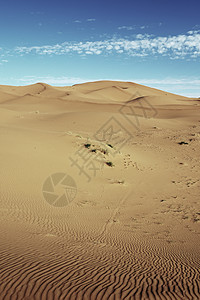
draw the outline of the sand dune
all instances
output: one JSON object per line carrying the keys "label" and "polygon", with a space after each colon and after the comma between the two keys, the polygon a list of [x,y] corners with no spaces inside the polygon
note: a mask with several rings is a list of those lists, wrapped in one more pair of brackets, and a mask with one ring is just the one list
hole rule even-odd
{"label": "sand dune", "polygon": [[129,82],[101,81],[65,87],[53,87],[43,83],[39,83],[27,86],[0,86],[0,179],[0,300],[43,299],[54,300],[63,299],[200,299],[199,263],[200,245],[200,206],[199,201],[200,177],[200,99],[188,98]]}

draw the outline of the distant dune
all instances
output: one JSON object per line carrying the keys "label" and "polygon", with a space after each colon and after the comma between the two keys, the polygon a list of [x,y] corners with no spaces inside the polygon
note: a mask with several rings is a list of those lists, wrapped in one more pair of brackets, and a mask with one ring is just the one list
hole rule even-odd
{"label": "distant dune", "polygon": [[25,86],[10,86],[0,85],[0,234],[0,300],[42,299],[46,300],[77,299],[200,299],[199,263],[200,247],[200,204],[199,200],[200,184],[200,99],[184,97],[130,82],[100,81],[62,87],[55,87],[42,83]]}

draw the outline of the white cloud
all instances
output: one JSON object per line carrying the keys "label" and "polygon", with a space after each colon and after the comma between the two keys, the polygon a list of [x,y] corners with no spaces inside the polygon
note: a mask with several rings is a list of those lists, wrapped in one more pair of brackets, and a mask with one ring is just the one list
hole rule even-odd
{"label": "white cloud", "polygon": [[87,19],[88,22],[93,22],[97,20],[93,18],[92,18]]}
{"label": "white cloud", "polygon": [[1,60],[0,61],[0,65],[2,65],[9,62],[8,61],[7,59],[3,59]]}
{"label": "white cloud", "polygon": [[15,81],[16,82],[12,84],[25,84],[23,85],[33,84],[39,82],[43,82],[52,85],[61,86],[65,86],[69,85],[78,84],[86,82],[90,82],[94,80],[90,79],[85,79],[77,77],[68,77],[62,76],[58,77],[50,76],[25,76],[25,77],[18,79],[14,79]]}
{"label": "white cloud", "polygon": [[121,30],[134,30],[135,28],[135,26],[119,26],[118,29]]}
{"label": "white cloud", "polygon": [[[199,87],[200,89],[200,78],[178,78],[180,79],[174,78],[167,78],[165,79],[144,79],[140,80],[140,83],[149,84],[159,84],[172,85],[176,85],[180,84],[183,85],[187,85],[187,84],[191,86],[191,85],[195,85]],[[187,86],[184,87],[187,88]]]}
{"label": "white cloud", "polygon": [[137,83],[162,90],[181,95],[189,97],[200,97],[200,77],[198,78],[191,77],[189,78],[175,78],[155,79],[139,79],[135,80]]}
{"label": "white cloud", "polygon": [[188,58],[195,59],[200,56],[200,33],[199,29],[194,31],[188,31],[186,35],[166,36],[160,37],[162,36],[155,37],[151,35],[145,34],[138,34],[133,40],[127,39],[120,39],[114,38],[105,40],[80,42],[65,42],[60,44],[52,45],[37,46],[27,47],[16,47],[13,52],[23,55],[31,53],[41,55],[63,55],[71,53],[77,54],[92,55],[90,54],[99,55],[121,53],[125,54],[129,56],[144,57],[152,55],[157,56],[167,56],[171,59],[179,59]]}
{"label": "white cloud", "polygon": [[148,28],[149,26],[144,25],[140,26],[136,25],[130,26],[122,25],[124,26],[120,26],[119,25],[118,30],[128,30],[129,31],[139,29],[143,29],[141,30]]}

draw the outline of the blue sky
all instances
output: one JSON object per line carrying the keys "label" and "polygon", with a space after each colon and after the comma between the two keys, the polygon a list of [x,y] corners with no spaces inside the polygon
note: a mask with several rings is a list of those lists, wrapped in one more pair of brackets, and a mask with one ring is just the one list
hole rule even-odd
{"label": "blue sky", "polygon": [[129,0],[117,1],[110,0],[104,1],[89,0],[69,1],[59,0],[52,2],[46,1],[2,0],[0,14],[0,84],[23,85],[39,82],[44,82],[54,85],[71,85],[77,83],[102,79],[132,81],[187,96],[200,97],[200,0],[183,1],[147,0],[133,1]]}

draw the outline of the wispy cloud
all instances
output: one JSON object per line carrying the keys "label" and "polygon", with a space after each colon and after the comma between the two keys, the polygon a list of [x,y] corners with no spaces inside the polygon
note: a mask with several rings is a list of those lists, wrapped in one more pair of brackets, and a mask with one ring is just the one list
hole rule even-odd
{"label": "wispy cloud", "polygon": [[136,27],[134,26],[119,26],[118,29],[121,30],[135,30]]}
{"label": "wispy cloud", "polygon": [[188,77],[181,78],[178,78],[168,77],[163,79],[159,79],[153,78],[155,79],[137,79],[137,82],[141,83],[139,84],[152,85],[172,85],[170,86],[184,85],[186,90],[188,88],[187,84],[188,85],[192,86],[190,85],[197,86],[200,90],[200,76],[199,78],[193,77],[186,78]]}
{"label": "wispy cloud", "polygon": [[60,76],[56,77],[52,76],[25,76],[25,77],[14,80],[16,81],[16,84],[23,84],[27,85],[28,84],[33,84],[39,82],[43,82],[51,85],[64,86],[83,83],[85,82],[89,82],[93,81],[92,79],[88,79],[84,78],[85,79],[78,77],[72,77]]}
{"label": "wispy cloud", "polygon": [[167,56],[171,59],[181,59],[186,58],[195,59],[200,56],[200,30],[191,30],[186,34],[170,36],[162,36],[154,37],[150,35],[146,34],[138,34],[133,40],[127,39],[119,39],[115,38],[104,40],[97,41],[77,42],[65,42],[60,44],[52,45],[37,46],[27,47],[15,47],[14,52],[20,55],[30,54],[45,55],[64,55],[68,54],[91,55],[99,55],[118,54],[122,54],[134,57],[161,56]]}
{"label": "wispy cloud", "polygon": [[0,61],[0,65],[2,65],[9,62],[8,61],[7,59],[3,59],[1,60]]}
{"label": "wispy cloud", "polygon": [[118,29],[121,30],[128,30],[129,31],[139,29],[145,29],[149,27],[149,26],[144,25],[140,26],[136,25],[131,26],[127,26],[123,25],[124,26],[119,26]]}
{"label": "wispy cloud", "polygon": [[200,77],[198,78],[193,77],[177,78],[168,78],[170,77],[163,79],[137,79],[136,81],[137,83],[151,87],[160,89],[166,91],[177,94],[190,97],[200,97]]}
{"label": "wispy cloud", "polygon": [[94,18],[90,18],[85,21],[92,22],[96,21],[96,19]]}

